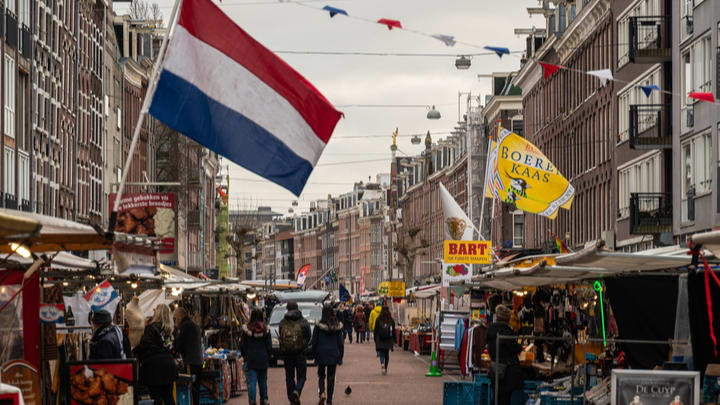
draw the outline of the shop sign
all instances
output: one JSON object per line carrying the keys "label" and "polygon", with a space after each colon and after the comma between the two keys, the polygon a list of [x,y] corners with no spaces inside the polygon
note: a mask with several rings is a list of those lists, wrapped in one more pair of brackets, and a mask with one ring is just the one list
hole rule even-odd
{"label": "shop sign", "polygon": [[492,245],[491,241],[453,240],[444,240],[444,262],[449,263],[472,264],[490,264],[492,255]]}
{"label": "shop sign", "polygon": [[405,281],[384,281],[379,284],[378,289],[378,295],[383,296],[387,296],[395,298],[401,298],[405,296]]}
{"label": "shop sign", "polygon": [[11,385],[20,389],[22,393],[25,405],[41,405],[41,399],[40,380],[36,369],[28,362],[21,360],[7,362],[2,368],[2,373],[0,379],[3,383]]}
{"label": "shop sign", "polygon": [[622,370],[612,370],[611,405],[700,405],[700,372],[688,371]]}
{"label": "shop sign", "polygon": [[470,283],[472,279],[472,268],[470,265],[461,263],[452,263],[442,262],[442,287],[449,287],[453,284],[459,284],[463,282]]}

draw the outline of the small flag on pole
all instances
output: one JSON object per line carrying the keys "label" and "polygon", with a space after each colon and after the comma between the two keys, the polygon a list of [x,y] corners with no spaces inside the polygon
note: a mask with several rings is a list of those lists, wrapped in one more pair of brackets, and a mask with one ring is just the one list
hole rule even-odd
{"label": "small flag on pole", "polygon": [[299,195],[330,138],[341,115],[317,89],[285,62],[246,33],[214,4],[206,0],[184,0],[149,110],[154,117],[206,147],[253,172]]}
{"label": "small flag on pole", "polygon": [[106,310],[112,315],[114,313],[119,301],[119,295],[109,282],[108,280],[105,280],[87,293],[84,297],[90,306],[92,311]]}
{"label": "small flag on pole", "polygon": [[296,279],[296,283],[298,287],[300,287],[304,286],[310,268],[310,264],[306,264],[299,270]]}
{"label": "small flag on pole", "polygon": [[538,63],[542,66],[543,70],[543,75],[544,79],[546,79],[559,70],[562,66],[558,65],[555,65],[543,62],[538,61]]}
{"label": "small flag on pole", "polygon": [[713,103],[715,102],[715,98],[711,92],[690,92],[688,96],[689,98],[696,99],[702,101]]}

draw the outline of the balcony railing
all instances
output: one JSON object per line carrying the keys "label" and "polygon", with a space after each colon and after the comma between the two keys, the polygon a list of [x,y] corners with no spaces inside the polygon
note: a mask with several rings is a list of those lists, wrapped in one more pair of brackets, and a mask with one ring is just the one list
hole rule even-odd
{"label": "balcony railing", "polygon": [[672,193],[631,193],[630,204],[630,234],[656,234],[672,231],[673,221]]}
{"label": "balcony railing", "polygon": [[632,63],[655,63],[671,61],[670,20],[669,16],[639,16],[637,17],[630,17],[629,26],[629,58]]}
{"label": "balcony railing", "polygon": [[21,199],[20,207],[20,211],[21,210],[25,212],[30,212],[31,210],[31,206],[30,201],[25,199]]}
{"label": "balcony railing", "polygon": [[15,195],[11,194],[5,193],[3,198],[4,202],[4,207],[10,209],[17,209],[17,199]]}
{"label": "balcony railing", "polygon": [[6,29],[5,34],[6,42],[11,46],[17,49],[18,47],[18,23],[17,18],[14,13],[6,9],[6,22],[5,27]]}
{"label": "balcony railing", "polygon": [[648,104],[644,105],[630,105],[629,130],[629,137],[630,147],[634,149],[653,149],[672,148],[672,131],[670,123],[671,111],[671,104]]}
{"label": "balcony railing", "polygon": [[20,44],[19,49],[22,55],[27,58],[31,58],[31,33],[29,27],[22,23],[20,33]]}

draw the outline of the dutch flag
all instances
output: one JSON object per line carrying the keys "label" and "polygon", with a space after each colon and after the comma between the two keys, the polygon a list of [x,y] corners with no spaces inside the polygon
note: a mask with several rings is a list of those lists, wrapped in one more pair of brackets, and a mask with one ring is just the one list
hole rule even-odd
{"label": "dutch flag", "polygon": [[286,63],[247,34],[217,7],[208,0],[183,0],[180,16],[171,39],[149,112],[167,125],[251,171],[286,188],[298,196],[301,192],[329,139],[341,115],[317,89]]}

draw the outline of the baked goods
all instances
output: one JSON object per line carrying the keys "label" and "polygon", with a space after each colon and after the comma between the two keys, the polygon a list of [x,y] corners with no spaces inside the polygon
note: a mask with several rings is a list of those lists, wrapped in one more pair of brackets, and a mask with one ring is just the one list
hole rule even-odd
{"label": "baked goods", "polygon": [[91,369],[86,367],[75,374],[71,377],[70,382],[71,399],[77,403],[85,404],[106,405],[117,405],[121,396],[128,393],[129,389],[128,383],[107,372],[105,369]]}

